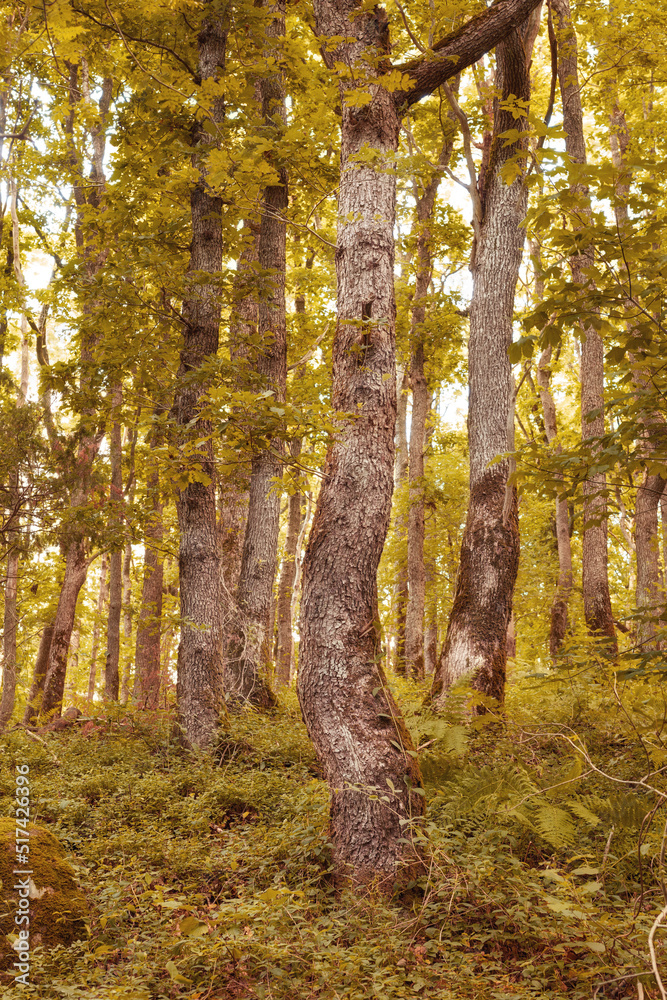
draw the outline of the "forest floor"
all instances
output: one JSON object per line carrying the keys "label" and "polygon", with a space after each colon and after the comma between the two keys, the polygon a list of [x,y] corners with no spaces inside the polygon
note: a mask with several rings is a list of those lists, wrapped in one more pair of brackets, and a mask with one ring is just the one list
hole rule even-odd
{"label": "forest floor", "polygon": [[[328,794],[291,692],[273,715],[246,713],[231,718],[216,761],[182,752],[169,738],[169,719],[126,712],[35,741],[18,729],[0,739],[0,816],[13,814],[13,771],[18,762],[30,765],[33,820],[51,828],[66,849],[90,903],[90,937],[69,947],[32,955],[31,986],[1,985],[0,995],[95,1000],[221,1000],[225,998],[352,1000],[407,998],[640,997],[660,997],[648,948],[648,934],[663,906],[663,767],[667,762],[664,694],[651,680],[636,680],[616,690],[598,675],[523,677],[514,672],[502,724],[489,715],[471,724],[453,708],[449,719],[419,713],[423,691],[406,681],[392,681],[419,746],[427,798],[428,869],[408,902],[337,893],[332,884],[327,824]],[[657,965],[663,961],[659,929],[656,933]]]}

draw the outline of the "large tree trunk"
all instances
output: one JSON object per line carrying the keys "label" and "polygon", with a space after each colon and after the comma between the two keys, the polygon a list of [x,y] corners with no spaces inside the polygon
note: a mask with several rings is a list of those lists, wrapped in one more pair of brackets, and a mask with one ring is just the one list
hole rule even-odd
{"label": "large tree trunk", "polygon": [[[567,499],[557,497],[555,518],[559,571],[557,590],[552,604],[549,643],[551,657],[556,657],[560,651],[568,629],[568,608],[573,585],[571,548],[569,528],[569,515]],[[550,388],[552,348],[549,346],[541,353],[538,364],[537,380],[542,404],[545,430],[548,443],[554,446],[557,452],[561,451],[558,435],[556,410]],[[562,476],[556,477],[562,482]]]}
{"label": "large tree trunk", "polygon": [[18,621],[17,606],[19,552],[15,541],[7,556],[4,595],[4,610],[2,652],[2,697],[0,701],[0,733],[4,730],[11,718],[14,710],[17,673],[16,646]]}
{"label": "large tree trunk", "polygon": [[[587,476],[584,485],[584,517],[582,567],[582,581],[585,619],[590,633],[603,639],[609,655],[617,655],[617,646],[609,592],[607,562],[607,507],[603,492],[607,481],[603,472]],[[567,153],[574,164],[585,165],[586,157],[581,99],[578,76],[577,39],[572,23],[569,0],[552,0],[552,9],[555,15],[558,41],[558,75],[562,101]],[[604,369],[602,340],[594,327],[588,326],[584,331],[581,356],[581,413],[583,441],[591,441],[591,448],[595,450],[594,442],[604,434]],[[584,271],[595,263],[593,249],[589,248],[569,259],[574,283],[584,288],[591,283]],[[580,201],[579,211],[584,218],[590,217],[589,188],[579,182],[571,185],[571,194]]]}
{"label": "large tree trunk", "polygon": [[[513,449],[514,385],[508,351],[511,343],[515,291],[524,242],[522,223],[526,209],[525,159],[520,161],[521,174],[508,184],[501,173],[508,159],[522,155],[528,144],[523,136],[510,143],[501,135],[509,129],[526,130],[526,119],[517,119],[496,100],[490,161],[481,195],[482,215],[478,222],[471,269],[473,276],[468,363],[469,393],[468,423],[470,464],[470,491],[467,521],[461,550],[455,597],[445,642],[430,695],[436,707],[443,707],[449,688],[460,679],[468,679],[475,691],[502,703],[504,696],[508,631],[519,558],[519,534],[516,490],[508,486],[509,460],[493,463],[499,454]],[[539,26],[539,9],[518,29],[512,31],[496,50],[496,83],[505,101],[512,95],[526,103],[530,97],[529,66],[533,43]],[[472,710],[484,711],[484,702]]]}
{"label": "large tree trunk", "polygon": [[104,615],[105,605],[108,601],[108,557],[105,552],[101,557],[97,611],[93,628],[87,698],[88,704],[93,701],[95,692],[97,665],[97,659],[99,650],[100,628]]}
{"label": "large tree trunk", "polygon": [[[216,521],[215,472],[210,424],[198,416],[200,401],[207,387],[201,380],[194,381],[192,377],[218,350],[221,307],[215,283],[192,284],[191,297],[183,303],[185,326],[178,385],[174,405],[183,445],[193,438],[201,440],[187,470],[190,482],[179,494],[177,508],[180,533],[179,566],[181,617],[181,636],[178,654],[178,713],[184,741],[188,745],[208,750],[215,742],[222,702],[221,577],[219,537]],[[194,141],[198,151],[194,157],[200,177],[191,194],[192,234],[190,272],[217,275],[222,266],[222,201],[209,193],[204,149],[211,138],[199,120]],[[216,14],[205,15],[198,37],[199,68],[202,81],[216,80],[225,62],[226,34]],[[224,111],[222,97],[206,98],[201,94],[200,100],[211,104],[206,124],[209,129],[223,123]]]}
{"label": "large tree trunk", "polygon": [[[304,565],[298,693],[304,718],[332,791],[331,818],[335,863],[339,878],[363,882],[379,879],[389,886],[397,879],[409,878],[416,853],[411,838],[410,820],[417,822],[423,811],[423,799],[411,790],[422,782],[411,742],[382,672],[376,574],[390,518],[396,414],[393,269],[394,251],[395,176],[392,165],[398,137],[399,121],[391,95],[381,87],[372,86],[373,101],[361,109],[347,106],[342,85],[342,136],[337,263],[338,291],[338,322],[334,343],[333,405],[339,416],[340,433],[328,453]],[[371,77],[380,73],[379,60],[366,62],[364,52],[383,57],[387,26],[381,9],[347,18],[335,4],[321,0],[315,4],[318,35],[339,37],[322,51],[330,67],[336,59]],[[374,154],[374,166],[354,158],[362,151]],[[343,416],[354,411],[354,421]],[[355,41],[341,43],[341,36]]]}
{"label": "large tree trunk", "polygon": [[[252,457],[248,510],[237,596],[239,615],[235,634],[229,644],[225,666],[225,689],[227,700],[234,702],[249,702],[261,708],[271,707],[276,701],[266,679],[271,664],[272,644],[271,615],[280,523],[280,496],[275,484],[282,476],[282,446],[279,437],[268,438],[265,447]],[[258,333],[263,342],[255,366],[277,403],[284,402],[286,387],[286,323],[285,300],[286,236],[284,216],[288,203],[287,172],[283,166],[278,169],[279,182],[264,189],[258,246],[258,261],[261,271],[271,275],[258,304]],[[279,129],[286,123],[285,94],[282,74],[276,73],[262,78],[259,83],[262,116],[266,128]],[[280,39],[285,31],[284,0],[266,5],[274,16],[266,31],[267,39]],[[268,54],[275,56],[275,50],[267,43]]]}

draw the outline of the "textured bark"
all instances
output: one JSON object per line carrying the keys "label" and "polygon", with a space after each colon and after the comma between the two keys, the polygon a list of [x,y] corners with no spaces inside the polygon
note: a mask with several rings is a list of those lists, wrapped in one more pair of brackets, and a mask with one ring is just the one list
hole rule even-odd
{"label": "textured bark", "polygon": [[51,643],[54,629],[54,624],[50,623],[45,626],[41,636],[30,690],[23,718],[23,724],[29,726],[33,725],[39,713],[41,704]]}
{"label": "textured bark", "polygon": [[[558,655],[568,630],[568,609],[573,583],[568,504],[566,499],[556,498],[556,531],[559,567],[559,574],[557,588],[552,605],[549,642],[550,653],[553,658]],[[545,430],[548,444],[554,446],[557,453],[561,451],[558,436],[556,409],[550,389],[552,348],[548,346],[541,354],[538,365],[537,379],[543,412]],[[558,480],[562,482],[562,475],[557,475]]]}
{"label": "textured bark", "polygon": [[[396,433],[396,448],[394,470],[394,489],[396,490],[407,480],[409,465],[409,457],[407,431],[407,413],[409,374],[406,369],[400,378],[397,402]],[[405,675],[406,669],[405,651],[407,606],[408,602],[408,568],[406,559],[399,562],[394,590],[394,595],[396,630],[396,647],[394,663],[394,671],[400,675]],[[396,532],[399,537],[404,536],[406,532],[405,516],[400,516],[396,522]]]}
{"label": "textured bark", "polygon": [[[516,490],[508,490],[509,460],[493,463],[498,455],[513,448],[514,386],[508,352],[511,343],[515,291],[524,242],[523,220],[526,209],[525,159],[518,160],[522,173],[507,185],[500,172],[509,158],[526,155],[527,141],[521,137],[510,144],[501,134],[510,129],[526,130],[527,122],[502,109],[496,98],[490,161],[480,198],[482,209],[471,266],[473,276],[468,361],[469,397],[468,424],[470,464],[470,494],[466,527],[462,544],[455,596],[444,647],[433,681],[431,698],[436,707],[443,707],[450,686],[461,679],[469,680],[474,690],[501,703],[504,697],[508,630],[519,558],[518,512]],[[496,83],[505,100],[512,95],[526,102],[530,99],[529,66],[533,43],[539,24],[539,10],[518,30],[514,30],[496,49]],[[483,703],[472,710],[484,711]]]}
{"label": "textured bark", "polygon": [[97,659],[99,648],[100,626],[104,616],[104,610],[109,597],[108,589],[108,556],[104,553],[101,560],[97,611],[93,628],[87,700],[90,704],[94,698],[96,681]]}
{"label": "textured bark", "polygon": [[[604,472],[588,476],[584,484],[584,517],[582,567],[582,583],[585,619],[590,633],[603,639],[605,647],[611,656],[618,654],[609,592],[607,562],[607,506],[603,496],[606,480]],[[558,76],[562,101],[567,153],[574,164],[586,165],[586,156],[581,99],[578,77],[577,40],[572,23],[569,0],[551,0],[558,40]],[[594,440],[604,435],[604,368],[602,339],[592,326],[583,330],[581,358],[581,394],[582,440],[592,442],[591,447],[595,450]],[[593,248],[588,248],[569,260],[574,284],[584,287],[591,283],[583,271],[594,263]],[[579,182],[571,185],[571,194],[580,201],[580,213],[585,219],[590,216],[589,189]],[[599,411],[593,418],[592,411]]]}
{"label": "textured bark", "polygon": [[[235,633],[228,646],[225,667],[225,693],[229,702],[247,701],[259,707],[269,708],[276,702],[266,678],[270,670],[272,649],[272,604],[280,520],[280,494],[274,482],[282,477],[282,442],[275,436],[252,458],[247,519],[237,594],[239,613]],[[266,186],[263,195],[258,246],[258,263],[262,272],[271,274],[258,303],[258,331],[262,344],[256,363],[257,372],[278,403],[284,402],[286,387],[286,323],[285,300],[286,236],[284,216],[288,204],[287,173],[284,167],[278,167],[279,184]],[[286,124],[285,91],[281,72],[262,77],[259,83],[262,117],[267,129],[280,131]],[[267,29],[267,55],[275,57],[276,51],[270,40],[281,38],[285,33],[284,0],[266,5],[274,15]]]}
{"label": "textured bark", "polygon": [[[292,676],[293,646],[292,623],[292,595],[296,577],[297,567],[296,556],[302,521],[303,503],[303,495],[299,492],[294,492],[289,499],[288,525],[277,598],[277,638],[276,661],[276,683],[281,686],[289,684]],[[298,458],[301,450],[301,439],[294,442],[291,450],[294,458]]]}
{"label": "textured bark", "polygon": [[[216,521],[215,474],[210,424],[198,415],[200,401],[207,388],[202,379],[193,380],[192,376],[218,351],[220,310],[217,288],[213,283],[198,283],[193,278],[190,296],[183,304],[185,327],[174,409],[180,429],[179,436],[183,445],[194,439],[205,440],[197,448],[186,471],[190,481],[177,498],[177,509],[180,532],[179,569],[181,616],[181,636],[178,654],[177,696],[179,720],[185,744],[208,750],[215,742],[222,702],[221,564],[219,534]],[[216,275],[222,268],[222,199],[211,195],[207,182],[205,148],[211,136],[198,121],[194,141],[197,151],[194,158],[200,177],[191,192],[192,243],[189,270],[194,274]],[[217,16],[205,17],[197,39],[201,82],[216,80],[225,62],[226,34]],[[216,96],[211,103],[207,124],[209,129],[221,123],[224,117],[222,98]]]}
{"label": "textured bark", "polygon": [[[393,481],[394,435],[396,415],[393,270],[394,250],[395,177],[391,163],[397,145],[399,121],[391,94],[372,86],[373,102],[360,109],[346,107],[343,91],[341,168],[337,254],[338,320],[333,349],[333,407],[339,415],[339,436],[329,450],[304,565],[298,692],[303,714],[332,792],[331,821],[337,877],[362,882],[379,880],[388,886],[409,876],[417,855],[411,840],[411,825],[401,826],[400,820],[420,821],[424,801],[410,789],[421,784],[418,763],[409,753],[414,749],[382,673],[376,574],[389,522]],[[372,76],[382,72],[387,26],[383,11],[352,14],[353,3],[315,2],[318,35],[354,38],[322,51],[330,66],[336,59]],[[352,159],[363,149],[375,154],[375,165]],[[342,416],[349,411],[357,415],[353,421]],[[378,799],[389,791],[389,805]],[[376,57],[366,64],[364,52]]]}
{"label": "textured bark", "polygon": [[[122,609],[122,583],[123,555],[122,549],[116,548],[110,553],[109,568],[109,606],[105,668],[105,699],[112,701],[119,701],[120,628]],[[109,526],[117,530],[121,520],[120,506],[123,499],[122,464],[122,432],[119,420],[114,418],[109,439],[109,446],[111,473],[110,494],[112,509]],[[119,389],[114,392],[114,410],[119,407],[122,397]]]}

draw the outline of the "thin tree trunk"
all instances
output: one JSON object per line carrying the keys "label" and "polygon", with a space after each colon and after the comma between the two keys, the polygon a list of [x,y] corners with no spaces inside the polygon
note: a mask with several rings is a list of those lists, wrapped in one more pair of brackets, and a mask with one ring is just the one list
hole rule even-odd
{"label": "thin tree trunk", "polygon": [[[292,622],[292,595],[297,571],[296,558],[302,520],[303,496],[301,492],[295,492],[289,497],[288,527],[277,597],[277,635],[276,682],[280,687],[289,684],[292,671],[293,647]],[[297,460],[301,450],[301,438],[293,442],[292,455]]]}
{"label": "thin tree trunk", "polygon": [[[193,439],[205,439],[187,469],[191,482],[178,494],[177,507],[180,535],[179,566],[181,617],[181,636],[178,655],[178,680],[177,691],[179,720],[185,744],[207,750],[214,744],[222,708],[222,662],[220,538],[216,521],[215,472],[210,424],[198,415],[201,399],[207,387],[201,380],[193,381],[192,376],[218,351],[221,308],[217,286],[206,282],[192,285],[191,297],[183,303],[185,326],[178,385],[174,405],[182,443]],[[191,193],[192,238],[190,272],[217,275],[222,267],[222,201],[209,193],[205,153],[210,138],[201,121],[196,126],[194,158],[200,177]],[[201,82],[217,79],[225,64],[226,34],[218,15],[205,12],[197,40]],[[219,126],[225,120],[222,98],[214,97],[207,118],[207,128]]]}
{"label": "thin tree trunk", "polygon": [[4,596],[3,640],[2,653],[2,697],[0,701],[0,733],[4,730],[11,719],[14,710],[17,673],[16,651],[18,622],[17,605],[19,558],[17,541],[15,541],[7,557]]}
{"label": "thin tree trunk", "polygon": [[67,679],[65,690],[65,694],[66,698],[71,699],[76,693],[76,679],[75,675],[78,669],[79,659],[80,635],[80,630],[78,626],[73,631],[71,636],[68,656]]}
{"label": "thin tree trunk", "polygon": [[[82,59],[81,89],[79,85],[79,66],[66,63],[69,73],[69,114],[63,127],[69,141],[69,161],[77,210],[75,226],[75,239],[78,256],[82,263],[86,280],[80,291],[82,320],[81,327],[81,389],[87,392],[95,365],[94,351],[100,337],[96,319],[101,304],[91,298],[89,289],[104,262],[104,251],[87,240],[84,219],[89,211],[101,211],[105,182],[103,167],[105,144],[104,122],[109,109],[112,93],[112,79],[107,77],[103,80],[99,105],[101,124],[90,129],[93,148],[91,177],[84,180],[81,163],[74,142],[74,125],[75,109],[83,95],[86,102],[90,101],[87,63]],[[65,572],[55,619],[40,715],[47,717],[61,715],[69,643],[75,618],[78,594],[85,580],[87,568],[86,534],[82,529],[74,527],[69,537],[62,542],[66,550]],[[78,440],[73,468],[67,470],[75,484],[70,497],[70,510],[83,506],[89,497],[92,468],[103,436],[96,428],[97,414],[91,403],[82,414],[82,431]]]}
{"label": "thin tree trunk", "polygon": [[[335,869],[340,880],[379,883],[385,890],[412,878],[422,861],[411,830],[423,814],[423,798],[412,790],[422,783],[412,744],[382,673],[376,572],[390,520],[396,414],[394,260],[395,179],[394,162],[400,124],[399,109],[418,100],[475,60],[526,15],[538,0],[514,0],[494,6],[450,37],[433,58],[421,58],[408,67],[414,86],[396,99],[372,79],[385,71],[390,44],[388,20],[382,8],[325,0],[315,0],[314,13],[323,58],[330,69],[342,64],[354,74],[352,80],[341,80],[341,169],[338,202],[339,221],[336,257],[338,320],[333,349],[333,406],[340,430],[329,451],[305,560],[301,619],[302,635],[298,690],[303,715],[332,792],[331,817]],[[370,90],[371,102],[358,106],[356,88]]]}
{"label": "thin tree trunk", "polygon": [[124,659],[121,688],[121,705],[127,705],[129,695],[132,658],[130,652],[130,645],[132,630],[131,583],[131,565],[132,551],[131,544],[128,540],[124,549],[122,573],[122,612]]}
{"label": "thin tree trunk", "polygon": [[[406,369],[400,378],[397,402],[396,435],[394,473],[394,491],[398,489],[408,479],[409,459],[407,429],[407,415],[409,375]],[[406,668],[405,652],[406,632],[406,622],[408,599],[408,571],[407,557],[399,560],[394,592],[396,631],[396,646],[394,664],[395,673],[405,676]],[[405,517],[400,515],[396,520],[395,530],[398,537],[404,536],[406,532]]]}
{"label": "thin tree trunk", "polygon": [[51,643],[54,629],[54,624],[50,623],[45,626],[42,632],[35,665],[32,682],[23,719],[23,725],[33,725],[40,712],[41,703]]}
{"label": "thin tree trunk", "polygon": [[[467,521],[462,544],[455,596],[444,647],[433,681],[431,698],[437,709],[444,706],[449,688],[460,679],[468,679],[474,690],[501,703],[504,698],[508,630],[519,558],[518,508],[516,490],[508,487],[510,464],[507,459],[488,466],[500,454],[513,449],[514,385],[508,351],[511,343],[515,292],[524,243],[523,221],[527,202],[524,159],[520,161],[521,174],[508,184],[501,174],[504,163],[527,150],[527,140],[521,136],[512,143],[501,135],[511,128],[526,132],[526,119],[515,119],[496,99],[490,160],[481,197],[481,209],[471,267],[473,275],[468,365],[469,379],[469,414],[470,491]],[[539,8],[520,28],[511,32],[496,48],[496,83],[505,101],[511,96],[527,102],[530,98],[529,65],[534,39],[539,27]],[[473,706],[473,712],[485,711],[484,703]]]}
{"label": "thin tree trunk", "polygon": [[[136,638],[134,695],[137,706],[141,709],[156,710],[159,703],[160,681],[160,647],[164,569],[163,558],[160,549],[163,539],[163,507],[160,489],[158,461],[151,455],[151,471],[147,478],[147,490],[152,511],[145,529],[145,546],[142,596]],[[151,449],[156,448],[155,435],[151,434]]]}
{"label": "thin tree trunk", "polygon": [[[110,555],[109,582],[109,607],[105,669],[105,700],[119,701],[120,629],[122,607],[122,586],[123,552],[121,548],[113,548]],[[122,431],[119,416],[119,410],[122,398],[122,389],[115,389],[113,402],[115,414],[109,440],[109,447],[111,471],[110,495],[112,508],[110,519],[110,527],[117,530],[122,522],[122,515],[120,509],[123,499],[122,464]]]}
{"label": "thin tree trunk", "polygon": [[93,628],[87,700],[89,704],[93,701],[95,692],[97,660],[99,650],[100,628],[104,613],[105,604],[108,600],[108,587],[107,583],[108,563],[108,558],[105,552],[101,558],[97,611]]}
{"label": "thin tree trunk", "polygon": [[[584,502],[584,518],[582,564],[582,582],[585,619],[590,633],[601,638],[608,653],[613,656],[618,653],[608,583],[607,552],[607,508],[603,493],[607,481],[604,472],[588,476],[583,486]],[[558,75],[562,101],[567,153],[574,164],[586,165],[586,157],[581,100],[578,76],[577,39],[572,23],[569,0],[552,0],[552,9],[555,15],[558,43]],[[591,448],[595,452],[595,441],[604,434],[604,368],[602,339],[594,328],[588,325],[584,331],[581,353],[581,394],[582,440],[591,442]],[[588,249],[569,260],[574,283],[584,288],[591,284],[584,271],[594,264],[593,249]],[[581,203],[580,213],[586,219],[591,217],[588,186],[574,182],[570,191]]]}
{"label": "thin tree trunk", "polygon": [[[248,702],[266,709],[276,703],[266,679],[270,670],[272,647],[271,615],[280,523],[280,496],[275,484],[282,476],[282,445],[279,437],[274,437],[252,458],[248,510],[237,596],[240,613],[236,632],[229,644],[225,670],[225,689],[227,700],[234,702]],[[286,168],[278,168],[279,183],[264,188],[258,247],[259,269],[272,275],[258,305],[258,333],[263,342],[256,364],[257,371],[278,403],[284,402],[286,389],[286,323],[285,300],[286,226],[283,218],[288,204]],[[266,128],[282,128],[286,121],[284,80],[281,73],[273,73],[259,80],[262,117]],[[267,40],[282,38],[285,31],[285,0],[265,5],[274,14],[266,32]],[[267,41],[267,54],[276,56],[273,45]]]}
{"label": "thin tree trunk", "polygon": [[[658,534],[658,510],[667,481],[664,477],[645,468],[642,481],[637,492],[635,512],[635,527],[636,577],[635,604],[642,617],[638,620],[636,640],[644,653],[658,648],[656,637],[659,621],[664,619],[659,610],[664,601],[661,579]],[[615,215],[621,239],[631,226],[628,209],[631,172],[627,165],[627,152],[630,141],[630,134],[624,112],[616,104],[610,117],[612,161],[619,174],[616,189]],[[641,412],[638,446],[648,462],[664,438],[666,425],[664,415],[657,409],[649,407]],[[643,369],[636,357],[630,355],[633,365],[633,380],[640,396],[650,389],[650,373]],[[635,310],[635,304],[630,299],[625,304],[630,316]],[[632,323],[627,323],[628,332],[632,333]]]}

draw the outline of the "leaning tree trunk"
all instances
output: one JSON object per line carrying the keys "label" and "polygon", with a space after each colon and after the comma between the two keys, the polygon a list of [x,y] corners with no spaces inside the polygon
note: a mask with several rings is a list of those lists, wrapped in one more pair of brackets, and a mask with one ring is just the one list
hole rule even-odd
{"label": "leaning tree trunk", "polygon": [[[215,471],[210,423],[199,416],[200,402],[207,388],[202,379],[193,380],[193,375],[217,354],[221,308],[218,289],[212,282],[196,283],[196,276],[187,300],[183,303],[184,335],[174,407],[181,444],[200,439],[186,473],[190,480],[176,499],[180,534],[179,563],[181,630],[177,671],[177,696],[179,720],[185,744],[207,750],[214,745],[222,707],[221,567],[216,512]],[[205,122],[197,121],[194,142],[196,149],[194,160],[200,177],[191,192],[192,243],[189,269],[192,274],[218,275],[222,267],[222,202],[208,188],[205,149],[211,138],[209,129],[218,127],[225,117],[222,97],[206,98],[202,92],[199,101],[210,105]],[[226,34],[216,14],[205,15],[197,40],[201,83],[216,82],[225,62]]]}
{"label": "leaning tree trunk", "polygon": [[77,599],[86,577],[88,561],[84,542],[78,537],[70,542],[67,552],[64,577],[55,618],[40,713],[45,718],[60,716],[64,691],[69,646],[75,619]]}
{"label": "leaning tree trunk", "polygon": [[[467,520],[461,551],[455,596],[445,643],[431,689],[431,700],[438,709],[444,706],[449,688],[460,679],[469,680],[474,690],[487,698],[503,702],[507,654],[507,633],[519,560],[519,534],[516,490],[509,485],[510,461],[493,462],[501,454],[512,449],[514,413],[514,385],[508,351],[512,340],[514,299],[524,241],[523,220],[526,212],[525,153],[527,141],[521,136],[510,143],[502,134],[511,129],[526,133],[526,119],[517,120],[496,99],[490,161],[480,198],[482,215],[478,222],[471,266],[473,277],[468,358],[470,490]],[[539,23],[539,8],[520,28],[512,31],[496,50],[497,68],[496,83],[505,101],[512,95],[525,103],[530,100],[530,58]],[[519,157],[520,175],[507,184],[502,168],[513,157]],[[484,700],[472,710],[484,711]]]}
{"label": "leaning tree trunk", "polygon": [[[615,657],[617,648],[608,581],[607,538],[607,508],[604,496],[606,478],[604,473],[594,473],[586,478],[583,488],[584,500],[584,518],[582,564],[582,583],[585,619],[590,633],[601,638],[608,653]],[[572,162],[580,167],[586,164],[586,156],[581,99],[578,77],[577,40],[572,23],[569,0],[552,0],[552,9],[555,15],[558,41],[558,74],[562,103],[567,152]],[[595,443],[604,433],[604,376],[603,343],[595,328],[589,324],[584,330],[581,357],[581,404],[582,440],[590,442],[594,454]],[[570,263],[574,283],[584,289],[591,284],[584,271],[594,265],[594,253],[591,247],[572,257]],[[579,202],[579,218],[576,224],[580,229],[590,217],[589,187],[579,182],[571,184],[571,193]]]}
{"label": "leaning tree trunk", "polygon": [[[265,446],[252,457],[247,520],[237,594],[239,614],[236,631],[228,646],[225,667],[225,693],[229,702],[249,702],[258,707],[267,708],[275,704],[275,697],[266,680],[270,667],[272,651],[272,606],[280,520],[280,495],[275,482],[282,477],[282,446],[279,438],[269,436]],[[278,168],[279,183],[265,187],[263,196],[258,244],[258,263],[262,272],[272,274],[258,302],[258,333],[263,342],[255,366],[278,404],[284,402],[286,389],[286,322],[285,301],[286,227],[284,216],[288,203],[286,168]],[[259,84],[263,125],[278,134],[286,122],[285,90],[281,72],[262,77]],[[281,39],[285,30],[284,0],[266,5],[274,14],[266,33],[268,39]],[[267,44],[267,51],[275,56],[275,51]]]}
{"label": "leaning tree trunk", "polygon": [[31,686],[23,719],[23,725],[33,725],[40,711],[51,643],[55,626],[51,623],[44,627],[40,640]]}

